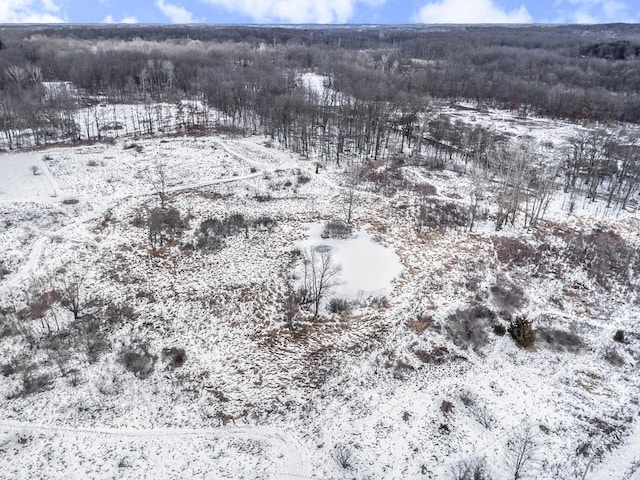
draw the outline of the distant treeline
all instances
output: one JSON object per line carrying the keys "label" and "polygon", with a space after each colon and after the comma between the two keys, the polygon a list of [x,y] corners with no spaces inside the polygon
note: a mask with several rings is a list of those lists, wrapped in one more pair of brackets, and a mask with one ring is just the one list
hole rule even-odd
{"label": "distant treeline", "polygon": [[[230,124],[275,134],[286,143],[295,138],[304,152],[309,136],[321,129],[325,135],[333,127],[362,129],[363,141],[373,142],[376,152],[384,138],[376,126],[393,118],[408,136],[419,126],[417,120],[434,98],[474,102],[478,107],[493,106],[571,120],[640,122],[640,25],[619,24],[591,26],[268,26],[200,26],[90,25],[0,26],[0,131],[11,143],[26,129],[31,130],[38,143],[60,131],[71,139],[81,139],[81,129],[73,112],[93,103],[176,102],[195,99],[223,114]],[[308,70],[321,73],[340,98],[316,98],[302,90],[297,75]],[[66,82],[67,88],[50,89],[51,82]]]}

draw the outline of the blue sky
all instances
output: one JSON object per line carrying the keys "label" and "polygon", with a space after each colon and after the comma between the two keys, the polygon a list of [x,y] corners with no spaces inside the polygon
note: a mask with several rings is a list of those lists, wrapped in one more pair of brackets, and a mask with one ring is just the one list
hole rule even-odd
{"label": "blue sky", "polygon": [[600,23],[617,22],[640,23],[640,0],[0,0],[0,23],[38,23],[47,22],[94,23],[105,22],[128,23],[377,23]]}

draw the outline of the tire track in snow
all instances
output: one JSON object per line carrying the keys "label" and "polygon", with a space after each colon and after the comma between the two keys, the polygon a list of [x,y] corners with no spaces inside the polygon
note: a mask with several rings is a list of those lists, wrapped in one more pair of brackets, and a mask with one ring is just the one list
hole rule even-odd
{"label": "tire track in snow", "polygon": [[15,422],[0,422],[0,432],[9,433],[19,433],[28,432],[36,434],[45,434],[87,436],[120,439],[153,439],[164,438],[168,441],[177,437],[186,438],[200,438],[207,437],[231,439],[256,440],[270,444],[283,460],[284,466],[272,473],[275,479],[307,479],[311,478],[309,453],[296,437],[289,432],[285,434],[273,427],[240,427],[212,429],[175,429],[167,428],[138,430],[132,429],[98,428],[77,428]]}

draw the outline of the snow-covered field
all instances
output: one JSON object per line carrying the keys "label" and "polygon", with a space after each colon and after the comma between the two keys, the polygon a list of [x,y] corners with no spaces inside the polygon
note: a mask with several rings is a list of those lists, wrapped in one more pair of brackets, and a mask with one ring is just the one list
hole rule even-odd
{"label": "snow-covered field", "polygon": [[[383,196],[372,185],[358,185],[353,206],[354,234],[346,239],[319,238],[325,221],[344,218],[348,192],[344,170],[328,164],[316,175],[314,162],[272,147],[262,138],[211,137],[155,137],[0,156],[0,261],[7,271],[0,279],[0,308],[18,311],[16,323],[0,323],[0,478],[282,478],[353,479],[459,478],[464,465],[483,465],[493,479],[514,478],[513,460],[525,432],[531,434],[530,457],[523,468],[528,479],[640,479],[640,343],[637,271],[628,285],[607,272],[595,279],[584,265],[561,256],[573,230],[616,232],[636,253],[640,244],[640,218],[624,211],[605,217],[594,207],[567,213],[559,193],[545,222],[535,233],[512,227],[493,233],[490,219],[473,229],[415,229],[415,197],[409,190]],[[308,311],[292,312],[294,330],[287,325],[288,296],[299,275],[300,251],[321,244],[330,247],[343,276],[328,296],[354,300],[351,310],[331,314],[324,308],[316,321]],[[426,182],[436,187],[438,201],[465,203],[474,187],[471,176],[407,166],[402,171],[409,185]],[[153,249],[147,218],[164,196],[183,222]],[[198,248],[206,234],[202,221],[229,218],[235,213],[255,223],[225,237],[215,250]],[[523,350],[507,335],[494,335],[493,328],[520,314],[528,316],[538,333],[535,348]],[[68,283],[75,278],[83,308],[77,320],[62,300],[36,312],[42,293]],[[571,134],[569,125],[528,118],[513,135],[553,131],[554,144]],[[624,343],[612,340],[617,329],[625,332]]]}

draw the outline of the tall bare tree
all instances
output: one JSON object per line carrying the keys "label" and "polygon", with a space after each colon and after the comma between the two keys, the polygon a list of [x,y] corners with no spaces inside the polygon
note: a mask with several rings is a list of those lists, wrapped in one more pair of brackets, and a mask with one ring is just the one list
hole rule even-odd
{"label": "tall bare tree", "polygon": [[303,261],[303,296],[312,307],[314,314],[314,319],[318,317],[319,309],[321,303],[331,289],[339,284],[339,278],[342,267],[334,262],[329,247],[323,246],[319,246],[305,251]]}

